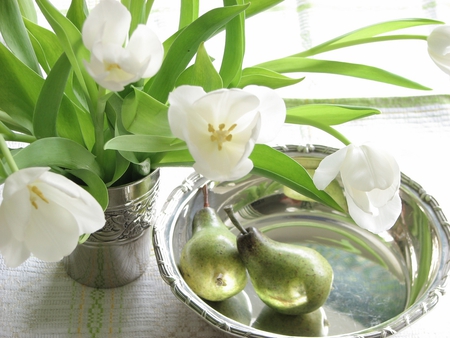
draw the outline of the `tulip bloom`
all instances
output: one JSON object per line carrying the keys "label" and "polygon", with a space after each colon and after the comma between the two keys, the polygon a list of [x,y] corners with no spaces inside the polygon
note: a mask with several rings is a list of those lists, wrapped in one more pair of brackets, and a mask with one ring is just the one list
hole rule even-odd
{"label": "tulip bloom", "polygon": [[393,227],[401,211],[401,202],[399,191],[401,174],[397,163],[393,157],[384,151],[369,145],[357,146],[352,144],[324,158],[315,172],[313,180],[318,189],[324,190],[340,171],[350,215],[359,226],[375,233],[379,233]]}
{"label": "tulip bloom", "polygon": [[428,52],[431,58],[441,70],[450,75],[450,26],[439,26],[432,31],[427,40],[428,46]]}
{"label": "tulip bloom", "polygon": [[131,36],[128,43],[124,46],[127,39],[131,21],[131,15],[124,5],[115,0],[102,0],[90,13],[86,19],[82,29],[83,42],[91,54],[90,63],[85,62],[86,69],[99,85],[112,91],[121,91],[125,86],[142,78],[152,77],[159,69],[162,63],[164,51],[161,42],[152,30],[147,25],[139,25]]}
{"label": "tulip bloom", "polygon": [[8,176],[5,182],[3,192],[3,200],[0,206],[0,251],[4,258],[6,264],[11,267],[16,267],[23,263],[31,253],[38,258],[47,261],[57,261],[69,254],[75,249],[80,235],[94,232],[102,228],[105,222],[103,210],[96,200],[86,191],[70,180],[60,175],[50,172],[50,168],[39,167],[22,169]]}
{"label": "tulip bloom", "polygon": [[208,179],[221,181],[238,179],[249,173],[253,167],[252,161],[248,158],[254,147],[255,143],[266,143],[273,139],[284,123],[286,114],[286,108],[284,102],[273,90],[264,87],[250,86],[245,89],[221,89],[206,93],[201,87],[193,86],[179,86],[169,96],[169,109],[168,113],[169,123],[173,134],[187,143],[188,148],[195,161],[194,169]]}

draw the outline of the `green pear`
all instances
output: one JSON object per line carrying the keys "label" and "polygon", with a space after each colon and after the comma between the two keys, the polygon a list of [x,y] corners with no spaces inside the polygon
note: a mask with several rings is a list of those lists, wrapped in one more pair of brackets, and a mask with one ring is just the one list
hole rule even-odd
{"label": "green pear", "polygon": [[327,260],[315,250],[307,247],[274,241],[255,228],[251,227],[240,233],[237,239],[237,247],[242,260],[248,271],[249,276],[256,293],[265,304],[277,311],[284,314],[294,315],[311,312],[321,307],[329,296],[333,279],[333,271]]}
{"label": "green pear", "polygon": [[207,190],[204,189],[205,202],[204,207],[196,212],[193,221],[193,234],[183,248],[181,253],[179,266],[181,274],[188,285],[197,295],[204,299],[211,301],[221,301],[230,298],[243,290],[247,282],[247,275],[246,270],[237,250],[236,241],[236,237],[224,224],[214,209],[210,207],[207,201]]}
{"label": "green pear", "polygon": [[269,332],[285,335],[307,337],[324,337],[328,335],[328,321],[322,308],[320,308],[312,312],[298,315],[287,315],[279,313],[269,307],[265,306],[262,310],[255,321],[252,326],[257,329]]}

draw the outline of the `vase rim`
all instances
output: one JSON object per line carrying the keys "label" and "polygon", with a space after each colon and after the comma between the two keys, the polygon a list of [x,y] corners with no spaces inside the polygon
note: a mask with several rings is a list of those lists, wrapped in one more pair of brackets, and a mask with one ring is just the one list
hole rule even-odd
{"label": "vase rim", "polygon": [[107,210],[130,203],[140,198],[145,198],[146,195],[153,193],[159,182],[160,172],[159,168],[157,168],[148,175],[136,181],[118,186],[108,188],[109,201]]}

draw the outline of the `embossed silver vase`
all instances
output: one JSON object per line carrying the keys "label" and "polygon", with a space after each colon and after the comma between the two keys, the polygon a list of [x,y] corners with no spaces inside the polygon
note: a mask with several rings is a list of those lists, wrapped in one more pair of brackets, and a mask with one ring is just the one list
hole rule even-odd
{"label": "embossed silver vase", "polygon": [[159,188],[159,168],[142,179],[133,183],[108,189],[109,203],[105,213],[106,223],[102,229],[92,234],[86,242],[77,246],[75,250],[69,255],[63,258],[63,262],[68,275],[78,282],[85,285],[98,288],[112,288],[125,285],[133,281],[143,274],[147,267],[150,259],[151,241],[151,233],[150,229],[156,217],[155,204]]}

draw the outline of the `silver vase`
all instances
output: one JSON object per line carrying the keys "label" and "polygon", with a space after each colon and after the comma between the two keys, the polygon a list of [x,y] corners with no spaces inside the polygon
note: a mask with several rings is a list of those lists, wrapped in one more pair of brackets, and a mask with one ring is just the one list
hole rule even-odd
{"label": "silver vase", "polygon": [[155,204],[159,188],[159,168],[142,179],[133,183],[108,189],[109,203],[105,213],[106,223],[102,229],[92,234],[86,242],[77,246],[74,251],[63,259],[64,266],[69,276],[81,284],[97,288],[112,288],[125,285],[133,281],[143,274],[147,267],[150,259],[151,241],[150,229],[155,220]]}

